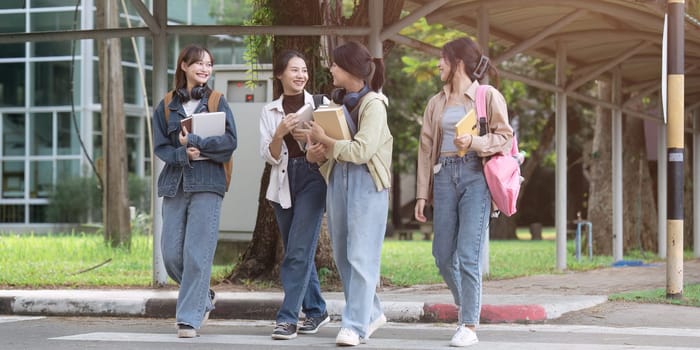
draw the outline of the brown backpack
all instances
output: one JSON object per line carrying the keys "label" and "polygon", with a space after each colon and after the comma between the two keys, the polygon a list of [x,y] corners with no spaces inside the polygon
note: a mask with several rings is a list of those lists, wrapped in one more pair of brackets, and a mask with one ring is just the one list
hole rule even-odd
{"label": "brown backpack", "polygon": [[[208,99],[209,112],[214,112],[218,111],[218,106],[223,93],[216,91],[212,91]],[[232,170],[233,158],[232,160],[232,156],[227,162],[223,164],[225,172],[226,182],[226,191],[228,191],[230,183]],[[168,123],[170,112],[168,106],[172,100],[173,96],[173,91],[170,91],[165,95],[164,100],[164,108],[166,124]]]}

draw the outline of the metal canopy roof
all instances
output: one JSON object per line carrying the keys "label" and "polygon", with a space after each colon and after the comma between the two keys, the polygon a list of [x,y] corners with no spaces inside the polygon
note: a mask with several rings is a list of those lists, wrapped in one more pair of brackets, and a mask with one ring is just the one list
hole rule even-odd
{"label": "metal canopy roof", "polygon": [[[623,93],[652,95],[660,91],[665,1],[641,0],[456,0],[448,1],[406,0],[405,9],[412,13],[431,6],[436,8],[425,16],[429,23],[436,23],[477,36],[481,22],[485,20],[490,42],[506,49],[502,55],[490,58],[499,63],[520,52],[556,63],[557,46],[561,44],[565,47],[568,74],[566,86],[559,88],[552,82],[532,82],[537,86],[552,91],[564,91],[570,94],[587,82],[596,79],[609,79],[609,73],[617,67],[622,71]],[[700,29],[698,22],[688,16],[685,25],[685,63],[686,69],[685,88],[686,104],[690,109],[699,107],[696,102],[700,96]],[[506,72],[505,77],[529,82],[526,76],[521,79],[515,74]],[[642,117],[651,117],[640,111]],[[578,94],[574,93],[570,96],[576,98]]]}

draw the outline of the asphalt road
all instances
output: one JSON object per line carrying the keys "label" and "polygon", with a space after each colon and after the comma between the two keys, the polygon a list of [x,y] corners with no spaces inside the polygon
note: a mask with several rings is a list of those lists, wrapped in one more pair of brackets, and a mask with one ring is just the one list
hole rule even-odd
{"label": "asphalt road", "polygon": [[[332,322],[315,335],[304,335],[289,341],[272,340],[270,336],[272,321],[212,320],[203,329],[200,337],[189,339],[179,339],[175,337],[174,319],[122,318],[89,318],[0,316],[0,349],[49,349],[53,350],[86,349],[110,350],[115,349],[153,349],[157,350],[198,349],[332,349],[336,348],[334,341],[339,325],[337,321]],[[606,350],[629,349],[656,350],[665,349],[700,349],[700,327],[694,328],[679,324],[674,327],[662,327],[658,325],[607,325],[605,317],[590,325],[594,319],[585,320],[587,316],[583,313],[583,322],[562,318],[560,324],[543,324],[517,325],[505,324],[480,326],[478,332],[481,342],[469,349],[539,349],[543,350],[566,349],[602,349]],[[415,323],[390,323],[377,331],[369,342],[358,347],[362,349],[449,349],[449,340],[454,331],[454,325]]]}

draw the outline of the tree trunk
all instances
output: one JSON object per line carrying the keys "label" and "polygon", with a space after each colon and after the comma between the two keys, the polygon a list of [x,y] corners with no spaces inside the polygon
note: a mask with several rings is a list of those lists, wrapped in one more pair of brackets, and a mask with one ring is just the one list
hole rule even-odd
{"label": "tree trunk", "polygon": [[[283,257],[283,245],[277,224],[274,210],[265,197],[271,170],[271,166],[266,164],[261,181],[257,217],[252,240],[246,251],[242,256],[235,269],[226,279],[235,282],[247,279],[252,279],[278,281],[280,265]],[[321,25],[320,5],[316,2],[298,1],[270,1],[270,9],[277,25]],[[310,78],[306,89],[313,93],[318,92],[314,74],[320,66],[320,38],[310,36],[279,36],[274,39],[273,50],[273,60],[283,49],[294,49],[304,54],[307,59],[307,66]],[[317,269],[325,271],[318,275],[326,281],[335,276],[336,272],[325,216],[324,215],[315,259]],[[282,91],[276,79],[273,91]]]}
{"label": "tree trunk", "polygon": [[[612,255],[612,157],[611,110],[596,107],[596,119],[592,144],[590,154],[586,154],[585,160],[590,190],[587,218],[593,223],[593,249],[596,254]],[[599,96],[610,96],[610,88],[608,84],[601,83],[599,89]]]}
{"label": "tree trunk", "polygon": [[[623,252],[632,250],[657,251],[656,220],[657,216],[654,198],[654,186],[646,154],[643,121],[636,118],[630,118],[623,115],[622,195],[623,201],[622,215],[623,221]],[[610,109],[599,111],[599,117],[596,123],[591,158],[588,162],[590,166],[590,191],[588,220],[592,222],[594,254],[612,254],[612,222],[613,218],[612,205],[612,126]],[[607,84],[601,88],[601,96],[609,96],[609,88]]]}
{"label": "tree trunk", "polygon": [[[99,58],[99,69],[101,107],[102,141],[102,167],[103,215],[105,240],[113,247],[120,246],[130,246],[131,234],[128,201],[125,125],[123,81],[121,59],[120,38],[98,40]],[[98,26],[102,28],[115,28],[119,27],[118,16],[118,9],[116,0],[108,0],[96,2],[97,10]]]}

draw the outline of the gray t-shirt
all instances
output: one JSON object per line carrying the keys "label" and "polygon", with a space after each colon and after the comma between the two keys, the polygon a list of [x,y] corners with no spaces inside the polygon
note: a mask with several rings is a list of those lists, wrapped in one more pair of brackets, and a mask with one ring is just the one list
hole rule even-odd
{"label": "gray t-shirt", "polygon": [[441,124],[443,134],[442,138],[441,153],[452,152],[456,152],[458,148],[454,145],[455,131],[455,124],[466,115],[466,110],[465,106],[461,105],[459,106],[447,106],[445,109]]}

